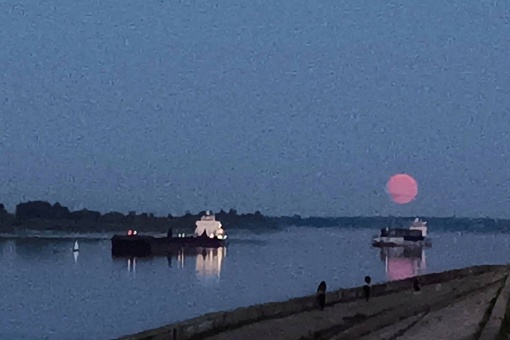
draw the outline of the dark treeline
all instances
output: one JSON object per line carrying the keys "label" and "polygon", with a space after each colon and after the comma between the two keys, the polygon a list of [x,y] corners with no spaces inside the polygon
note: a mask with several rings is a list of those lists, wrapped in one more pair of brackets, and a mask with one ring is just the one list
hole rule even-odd
{"label": "dark treeline", "polygon": [[[182,216],[173,216],[159,217],[152,214],[131,212],[127,214],[116,212],[102,213],[85,209],[77,211],[72,211],[58,203],[53,204],[43,201],[29,201],[17,205],[14,214],[10,213],[0,203],[0,229],[12,231],[23,229],[56,230],[79,232],[125,230],[129,228],[135,228],[141,231],[165,231],[171,228],[175,230],[190,231],[194,229],[195,223],[206,211],[201,211],[195,214],[189,212]],[[398,227],[408,227],[414,217],[386,217],[382,216],[366,217],[311,217],[303,218],[298,215],[287,217],[280,217],[264,216],[258,211],[254,213],[238,214],[236,210],[214,212],[217,219],[221,221],[225,229],[257,229],[264,230],[292,226],[329,227],[360,228],[370,228],[376,230],[387,226]],[[510,220],[486,218],[430,217],[421,216],[431,226],[431,230],[470,231],[510,231]]]}

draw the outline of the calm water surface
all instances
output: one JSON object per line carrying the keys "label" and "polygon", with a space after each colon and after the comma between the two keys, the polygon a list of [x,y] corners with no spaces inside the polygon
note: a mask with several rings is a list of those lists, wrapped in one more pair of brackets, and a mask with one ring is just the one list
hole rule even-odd
{"label": "calm water surface", "polygon": [[109,239],[80,239],[80,253],[76,258],[71,250],[75,239],[45,239],[23,238],[0,240],[0,261],[2,302],[0,306],[0,339],[106,339],[143,330],[209,312],[269,301],[281,300],[314,292],[319,282],[325,279],[330,289],[360,285],[365,275],[371,275],[376,282],[401,278],[417,272],[433,272],[476,264],[500,264],[509,263],[508,234],[481,234],[433,233],[433,248],[405,255],[391,254],[386,256],[369,245],[373,230],[348,230],[305,228],[291,228],[281,232],[256,234],[242,231],[231,232],[231,245],[225,250],[209,251],[204,254],[146,259],[111,259]]}

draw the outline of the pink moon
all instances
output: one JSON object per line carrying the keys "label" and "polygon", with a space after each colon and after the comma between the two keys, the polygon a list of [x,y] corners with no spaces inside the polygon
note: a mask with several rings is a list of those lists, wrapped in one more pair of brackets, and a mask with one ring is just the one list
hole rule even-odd
{"label": "pink moon", "polygon": [[391,197],[394,202],[398,204],[405,204],[409,203],[417,197],[418,191],[418,185],[415,179],[409,175],[405,174],[396,174],[389,179],[387,183],[387,191]]}

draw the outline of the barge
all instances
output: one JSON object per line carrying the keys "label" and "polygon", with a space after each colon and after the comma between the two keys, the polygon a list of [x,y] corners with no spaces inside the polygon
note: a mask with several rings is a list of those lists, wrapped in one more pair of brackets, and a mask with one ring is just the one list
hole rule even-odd
{"label": "barge", "polygon": [[196,228],[193,235],[178,234],[175,238],[170,228],[166,237],[157,237],[146,235],[139,235],[136,230],[129,230],[126,235],[114,235],[111,240],[112,246],[112,256],[127,257],[167,256],[180,250],[192,248],[214,248],[225,247],[228,243],[227,236],[222,228],[222,223],[216,220],[214,215],[207,211],[205,216],[202,216],[200,220],[196,222]]}

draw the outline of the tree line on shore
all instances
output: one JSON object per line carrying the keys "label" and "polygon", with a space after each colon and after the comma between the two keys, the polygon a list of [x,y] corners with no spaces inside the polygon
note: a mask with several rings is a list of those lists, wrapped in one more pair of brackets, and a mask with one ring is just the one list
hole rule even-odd
{"label": "tree line on shore", "polygon": [[[137,213],[132,211],[127,214],[116,212],[102,213],[85,209],[74,211],[58,203],[52,204],[45,201],[28,201],[17,205],[14,213],[9,213],[0,203],[0,226],[2,230],[33,229],[62,230],[69,231],[94,231],[123,230],[129,228],[135,228],[139,230],[164,231],[170,228],[186,231],[194,228],[196,222],[206,211],[201,211],[195,214],[188,212],[181,216],[168,215],[163,217],[148,213]],[[407,227],[414,217],[374,216],[334,217],[302,217],[298,215],[284,217],[265,216],[259,210],[253,213],[239,214],[234,208],[227,211],[222,210],[215,212],[216,218],[221,221],[225,229],[237,228],[242,229],[274,229],[291,226],[328,227],[369,228],[377,229],[389,226],[396,227]],[[434,217],[423,217],[432,228],[439,230],[465,230],[480,231],[491,230],[510,231],[510,220],[488,218]]]}

